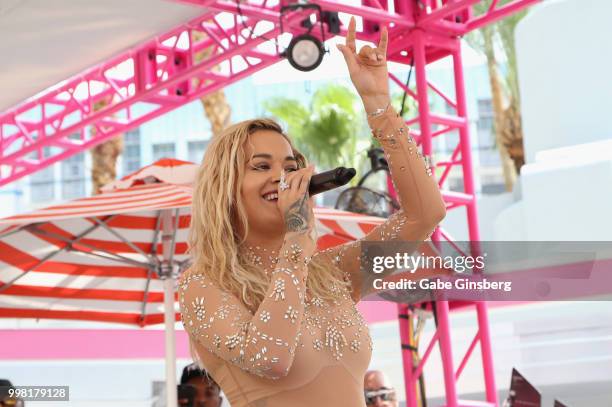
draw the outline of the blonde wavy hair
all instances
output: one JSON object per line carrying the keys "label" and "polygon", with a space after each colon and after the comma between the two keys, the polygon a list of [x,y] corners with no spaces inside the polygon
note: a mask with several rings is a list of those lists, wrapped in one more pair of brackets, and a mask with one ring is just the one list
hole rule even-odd
{"label": "blonde wavy hair", "polygon": [[[259,130],[272,130],[282,135],[289,143],[299,168],[305,168],[308,164],[306,158],[296,149],[279,124],[270,119],[262,118],[240,122],[229,127],[220,134],[214,137],[208,146],[197,174],[193,199],[189,242],[190,252],[193,262],[189,272],[203,275],[219,288],[235,295],[253,314],[265,296],[269,282],[263,269],[249,262],[239,251],[239,247],[245,241],[249,228],[247,217],[240,191],[244,176],[244,171],[247,161],[245,146],[249,136]],[[343,279],[342,272],[337,268],[315,256],[308,266],[307,293],[325,300],[333,300],[339,297],[340,287],[348,287],[349,283]],[[241,237],[239,231],[245,231]]]}

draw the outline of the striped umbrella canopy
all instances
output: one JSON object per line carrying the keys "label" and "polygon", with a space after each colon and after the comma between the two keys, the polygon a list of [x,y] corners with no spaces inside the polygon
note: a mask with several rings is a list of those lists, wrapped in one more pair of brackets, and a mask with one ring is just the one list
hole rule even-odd
{"label": "striped umbrella canopy", "polygon": [[[192,190],[192,184],[197,168],[196,164],[170,159],[163,159],[105,187],[102,194],[48,207],[31,213],[17,215],[0,220],[0,317],[23,318],[52,318],[111,322],[145,326],[164,322],[164,277],[175,277],[190,264],[186,254]],[[384,219],[317,207],[315,211],[317,231],[320,237],[317,246],[322,249],[362,237]],[[175,320],[180,320],[179,314],[175,311]]]}

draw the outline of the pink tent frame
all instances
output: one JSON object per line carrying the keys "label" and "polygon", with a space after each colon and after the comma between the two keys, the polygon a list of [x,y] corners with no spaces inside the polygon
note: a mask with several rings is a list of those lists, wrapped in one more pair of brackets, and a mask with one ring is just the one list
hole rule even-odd
{"label": "pink tent frame", "polygon": [[[462,166],[465,193],[451,192],[442,192],[448,208],[466,207],[470,242],[480,241],[469,131],[460,44],[459,39],[437,34],[416,31],[410,35],[410,43],[413,53],[416,78],[416,93],[408,88],[396,76],[390,75],[392,80],[418,102],[418,117],[408,122],[419,125],[419,130],[410,131],[422,146],[423,155],[434,165],[432,158],[432,139],[455,130],[459,132],[459,143],[452,153],[450,161],[436,164],[444,169],[438,183],[441,187],[453,166]],[[406,304],[398,304],[398,311],[407,407],[418,407],[416,386],[436,342],[439,346],[444,376],[446,407],[498,406],[486,302],[476,302],[461,305],[474,305],[477,314],[478,328],[456,371],[454,366],[449,315],[450,305],[448,301],[438,301],[434,304],[437,318],[437,327],[419,363],[415,367],[409,340],[409,328],[408,315],[412,312]],[[458,400],[457,382],[478,342],[480,346],[486,398],[486,402]],[[428,53],[440,54],[442,49],[448,52],[452,60],[455,90],[455,99],[439,90],[434,84],[427,79],[426,66]],[[429,95],[430,91],[442,98],[455,114],[451,116],[436,114],[430,111]],[[439,242],[443,238],[450,242],[452,237],[439,226],[431,237],[434,242]],[[476,256],[480,253],[477,243],[472,246],[472,255]],[[388,187],[394,196],[393,183],[388,179]],[[440,125],[442,130],[432,131],[432,125]]]}
{"label": "pink tent frame", "polygon": [[[204,13],[196,18],[62,82],[0,114],[0,187],[87,149],[174,109],[242,79],[281,60],[278,46],[272,52],[261,44],[280,35],[279,19],[281,3],[270,7],[267,1],[242,3],[238,12],[235,2],[220,0],[175,0],[203,7]],[[435,164],[445,168],[439,181],[442,186],[453,166],[461,166],[465,193],[447,192],[443,194],[449,209],[466,206],[470,241],[478,242],[479,235],[462,63],[458,37],[529,6],[540,0],[514,0],[499,6],[499,0],[493,0],[484,15],[473,15],[472,6],[482,0],[392,0],[362,0],[362,6],[353,6],[330,0],[310,0],[326,11],[348,13],[364,19],[364,29],[357,38],[375,42],[381,24],[388,25],[390,33],[388,60],[407,64],[413,62],[416,73],[417,92],[405,89],[418,103],[418,117],[408,123],[419,125],[413,132],[426,157],[431,158],[433,138],[455,130],[459,131],[459,142],[449,161]],[[472,303],[476,310],[479,329],[455,372],[449,321],[449,302],[436,302],[438,322],[437,330],[418,366],[412,366],[412,357],[407,347],[407,306],[399,306],[407,407],[417,407],[415,386],[434,345],[438,342],[442,358],[447,406],[498,406],[494,376],[486,302]],[[457,397],[457,381],[477,343],[480,343],[487,402],[461,402]],[[426,78],[426,64],[448,56],[452,57],[455,88],[454,98],[443,93]],[[431,113],[428,103],[430,91],[442,97],[455,111],[454,116]],[[312,12],[296,10],[284,19],[285,31],[296,34],[305,31],[300,22]],[[435,241],[453,239],[439,227],[431,238]],[[231,16],[234,24],[224,28],[216,18],[223,14]],[[195,54],[212,47],[210,58],[196,62]],[[106,101],[105,108],[94,111],[94,104]],[[258,25],[262,30],[258,36],[252,34]],[[405,88],[399,79],[391,75],[393,81]],[[199,33],[201,38],[195,41],[193,33]],[[339,35],[344,36],[347,31],[342,28]],[[214,68],[220,65],[226,69],[220,71]],[[311,32],[318,37],[318,29]]]}

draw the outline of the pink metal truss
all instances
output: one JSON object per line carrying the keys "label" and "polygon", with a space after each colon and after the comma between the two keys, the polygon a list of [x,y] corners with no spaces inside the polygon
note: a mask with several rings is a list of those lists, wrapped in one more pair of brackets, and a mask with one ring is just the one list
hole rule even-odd
{"label": "pink metal truss", "polygon": [[[0,114],[0,187],[106,140],[198,98],[239,80],[280,60],[277,50],[268,40],[277,38],[280,34],[279,19],[280,4],[255,3],[245,2],[238,8],[236,2],[217,0],[178,0],[182,2],[203,6],[208,11],[197,18],[42,92],[31,99]],[[391,32],[390,60],[406,63],[411,62],[412,32],[460,35],[518,10],[537,0],[516,0],[502,7],[493,7],[483,16],[471,16],[470,7],[479,0],[438,1],[395,0],[395,11],[388,11],[387,0],[363,0],[363,6],[353,6],[327,0],[311,0],[325,10],[352,14],[366,18],[365,28],[359,39],[374,40],[379,24],[389,24]],[[306,15],[298,11],[288,14],[286,22],[287,31],[294,33],[303,31],[299,24]],[[424,59],[429,62],[450,54],[444,48],[435,46],[428,49]],[[212,57],[196,63],[195,53],[212,46]],[[108,102],[105,108],[95,111],[92,106],[102,101]],[[194,31],[200,33],[201,39],[192,41]],[[212,69],[220,64],[225,68],[221,73]],[[228,17],[231,21],[223,25],[222,20]],[[97,129],[92,135],[88,128]]]}
{"label": "pink metal truss", "polygon": [[[416,93],[409,89],[395,76],[391,75],[392,80],[418,102],[418,116],[408,122],[419,127],[411,132],[422,146],[423,155],[432,159],[432,138],[454,131],[459,131],[459,141],[449,161],[431,164],[444,168],[438,184],[442,187],[452,167],[458,166],[462,169],[464,184],[464,193],[445,191],[443,195],[448,209],[466,206],[470,242],[480,241],[476,203],[476,197],[473,179],[469,131],[460,44],[460,40],[456,36],[421,32],[411,33],[410,42],[416,77]],[[498,406],[486,303],[482,302],[465,303],[461,305],[473,305],[476,311],[478,328],[457,369],[454,364],[449,317],[450,305],[448,301],[439,301],[434,304],[437,328],[420,362],[415,365],[410,346],[409,329],[409,315],[413,312],[406,304],[399,304],[398,309],[403,361],[404,365],[407,407],[418,407],[417,386],[419,378],[435,344],[438,343],[443,367],[446,402],[446,406],[450,407],[483,405],[490,406]],[[479,404],[458,399],[457,382],[477,343],[480,344],[485,389],[487,402]],[[449,52],[453,62],[454,97],[444,93],[428,80],[426,71],[427,55],[440,55]],[[430,111],[430,100],[432,96],[441,98],[453,115],[441,115]],[[452,244],[452,239],[439,227],[431,238],[435,243],[444,239]],[[478,247],[474,246],[469,254],[475,256],[479,255]]]}
{"label": "pink metal truss", "polygon": [[[236,2],[217,0],[175,0],[201,6],[205,11],[201,16],[61,83],[0,115],[0,187],[95,145],[216,90],[235,82],[279,61],[278,48],[270,42],[280,36],[279,17],[281,4],[268,4],[268,0],[261,2],[241,2],[239,11]],[[438,183],[442,186],[453,167],[462,168],[465,192],[444,192],[448,210],[465,206],[473,256],[478,254],[479,233],[464,83],[459,38],[467,33],[522,9],[540,0],[514,0],[499,6],[499,0],[493,0],[487,12],[481,15],[473,15],[472,6],[482,0],[362,0],[362,6],[352,6],[329,0],[310,0],[326,11],[346,13],[364,18],[363,31],[357,35],[360,40],[376,40],[381,23],[388,25],[390,34],[388,60],[415,65],[416,91],[407,88],[399,78],[391,75],[392,80],[418,102],[418,116],[408,122],[425,156],[432,158],[432,138],[455,131],[459,132],[459,142],[448,160],[434,164],[444,169]],[[447,407],[498,406],[494,376],[486,302],[473,302],[479,327],[456,370],[454,364],[448,302],[440,301],[434,305],[437,312],[437,329],[419,364],[415,366],[408,345],[407,315],[412,311],[405,305],[399,307],[407,407],[418,407],[416,392],[419,377],[434,345],[438,344],[442,358]],[[483,403],[460,401],[457,397],[457,382],[476,344],[480,344],[487,402]],[[425,68],[427,64],[444,57],[452,57],[455,88],[454,95],[447,95],[428,80]],[[287,15],[284,21],[285,30],[294,34],[305,31],[300,23],[310,13],[298,10]],[[430,112],[429,98],[433,96],[442,98],[455,114]],[[435,241],[448,240],[452,245],[452,236],[439,228],[431,238]],[[205,60],[196,62],[196,53],[212,46],[212,54]],[[102,101],[107,105],[97,112],[92,107]],[[339,35],[347,33],[343,27]]]}

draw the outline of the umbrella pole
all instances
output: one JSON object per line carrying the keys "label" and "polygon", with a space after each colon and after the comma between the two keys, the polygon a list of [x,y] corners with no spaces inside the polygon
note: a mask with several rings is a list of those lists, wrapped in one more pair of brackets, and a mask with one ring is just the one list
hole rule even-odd
{"label": "umbrella pole", "polygon": [[166,381],[166,394],[167,398],[166,407],[177,407],[176,364],[175,335],[174,284],[174,280],[173,276],[168,276],[164,281],[164,311],[165,329]]}
{"label": "umbrella pole", "polygon": [[[175,333],[175,306],[174,283],[175,285],[173,258],[173,252],[175,248],[175,235],[178,224],[174,225],[172,221],[173,219],[171,210],[164,210],[162,213],[162,250],[163,262],[160,272],[164,287],[164,320],[165,324],[166,386],[166,407],[177,407],[178,402],[177,397],[176,362]],[[175,217],[178,223],[178,210]]]}

